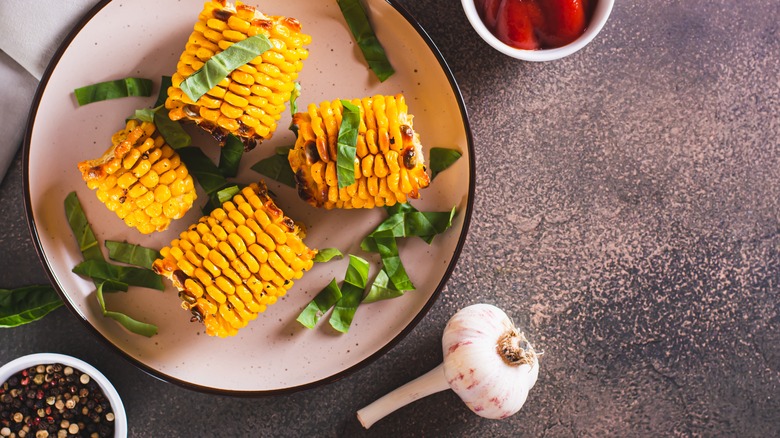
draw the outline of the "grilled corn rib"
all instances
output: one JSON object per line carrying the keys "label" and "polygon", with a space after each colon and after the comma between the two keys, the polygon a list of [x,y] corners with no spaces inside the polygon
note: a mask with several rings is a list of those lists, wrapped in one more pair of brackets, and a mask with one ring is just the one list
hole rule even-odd
{"label": "grilled corn rib", "polygon": [[280,210],[269,196],[265,184],[261,182],[249,186],[191,226],[169,245],[160,251],[162,257],[153,263],[153,271],[171,280],[179,292],[183,308],[191,311],[193,321],[202,321],[208,335],[223,337],[231,336],[284,295],[303,273],[311,268],[316,251],[308,248],[303,242],[304,231]]}
{"label": "grilled corn rib", "polygon": [[[165,105],[172,120],[186,120],[193,121],[210,133],[222,144],[229,133],[242,139],[247,150],[251,149],[263,140],[271,137],[294,87],[294,83],[309,52],[304,46],[311,42],[311,36],[302,33],[300,23],[294,18],[265,15],[250,6],[237,2],[235,6],[224,0],[206,2],[178,62]],[[264,34],[270,41],[273,47],[248,63],[234,70],[216,86],[194,102],[180,89],[181,82],[202,67],[205,62],[234,43],[259,34]]]}
{"label": "grilled corn rib", "polygon": [[192,178],[179,156],[164,140],[153,123],[128,120],[125,129],[116,132],[112,137],[112,145],[101,158],[80,162],[78,167],[89,188],[96,191],[97,198],[119,216],[129,226],[137,228],[140,232],[146,234],[167,229],[171,221],[182,217],[191,207],[197,196]]}
{"label": "grilled corn rib", "polygon": [[343,108],[340,100],[322,102],[319,106],[310,103],[306,112],[294,113],[292,122],[297,128],[298,135],[294,148],[288,153],[288,159],[295,176],[299,197],[316,207],[333,208],[370,208],[407,202],[408,198],[419,198],[419,190],[428,186],[430,181],[425,167],[424,158],[419,136],[412,128],[413,116],[407,113],[408,109],[402,94],[393,96],[375,96],[349,101],[360,108],[361,119],[356,148],[355,171],[355,183],[342,188],[338,188],[337,173],[337,142]]}

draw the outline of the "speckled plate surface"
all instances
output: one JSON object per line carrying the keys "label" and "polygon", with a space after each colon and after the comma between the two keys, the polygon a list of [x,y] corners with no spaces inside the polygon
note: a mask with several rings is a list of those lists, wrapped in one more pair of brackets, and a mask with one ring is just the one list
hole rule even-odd
{"label": "speckled plate surface", "polygon": [[[367,0],[368,13],[397,73],[382,84],[366,66],[335,1],[269,0],[262,2],[263,13],[296,17],[313,39],[300,79],[303,91],[298,105],[377,94],[404,93],[424,145],[459,149],[464,155],[453,167],[438,176],[413,204],[423,211],[442,211],[457,206],[458,214],[452,228],[428,245],[418,238],[401,241],[400,254],[417,289],[399,298],[360,306],[349,334],[337,334],[323,319],[315,329],[305,329],[294,320],[300,311],[332,278],[343,279],[347,259],[317,265],[295,284],[288,294],[231,339],[209,338],[198,323],[191,323],[171,285],[166,292],[137,288],[107,296],[107,307],[157,325],[160,333],[151,338],[131,334],[112,320],[102,316],[91,282],[70,272],[82,257],[64,215],[63,201],[68,193],[75,190],[101,243],[106,240],[123,240],[159,249],[200,216],[197,207],[163,233],[146,236],[132,230],[106,209],[83,183],[76,166],[79,161],[98,157],[110,144],[110,137],[136,109],[150,106],[155,98],[124,98],[77,107],[72,90],[83,85],[130,76],[149,77],[158,84],[161,75],[170,75],[202,5],[202,1],[117,0],[98,4],[64,42],[44,76],[34,102],[25,141],[25,185],[28,216],[38,250],[54,285],[59,289],[69,308],[106,342],[139,367],[167,381],[203,391],[241,395],[262,395],[297,390],[336,380],[389,350],[422,318],[442,290],[464,243],[474,190],[474,164],[472,140],[464,103],[450,72],[440,54],[417,23],[394,1]],[[356,211],[321,211],[300,202],[294,190],[268,180],[285,214],[308,225],[307,245],[316,248],[333,247],[371,259],[371,278],[378,269],[378,260],[360,251],[359,241],[385,217],[384,210]],[[244,156],[237,181],[247,183],[261,178],[249,166],[272,153],[275,147],[293,144],[289,112],[285,113],[273,138]],[[195,143],[216,159],[219,147],[207,136],[195,136]]]}

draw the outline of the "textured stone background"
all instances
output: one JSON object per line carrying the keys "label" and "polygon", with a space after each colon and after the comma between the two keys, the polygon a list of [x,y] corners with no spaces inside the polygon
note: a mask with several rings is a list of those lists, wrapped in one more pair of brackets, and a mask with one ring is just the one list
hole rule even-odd
{"label": "textured stone background", "polygon": [[[439,0],[402,1],[442,51],[461,87],[470,114],[475,141],[477,172],[475,209],[467,244],[448,286],[430,313],[405,340],[376,362],[336,383],[306,392],[273,398],[235,399],[190,392],[146,376],[95,340],[74,317],[62,308],[39,323],[0,333],[0,362],[35,351],[62,351],[94,363],[115,382],[127,406],[132,436],[251,436],[267,435],[366,436],[354,417],[355,410],[440,363],[440,334],[449,316],[465,305],[487,301],[505,309],[545,353],[538,382],[521,413],[499,423],[474,416],[451,391],[428,397],[379,422],[370,431],[379,436],[774,436],[780,428],[780,272],[779,201],[780,17],[780,3],[756,0],[618,1],[603,32],[584,50],[564,60],[540,64],[518,62],[489,49],[469,26],[458,2]],[[22,203],[21,164],[18,160],[1,186],[0,285],[7,288],[47,280],[29,238]]]}

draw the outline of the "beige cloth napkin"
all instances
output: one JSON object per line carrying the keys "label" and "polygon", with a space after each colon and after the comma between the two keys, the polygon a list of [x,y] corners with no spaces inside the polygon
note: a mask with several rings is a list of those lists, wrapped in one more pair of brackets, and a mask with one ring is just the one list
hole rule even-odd
{"label": "beige cloth napkin", "polygon": [[96,4],[99,0],[0,0],[0,121],[0,180],[1,182],[22,141],[28,115],[36,87],[53,55],[68,33],[89,10]]}

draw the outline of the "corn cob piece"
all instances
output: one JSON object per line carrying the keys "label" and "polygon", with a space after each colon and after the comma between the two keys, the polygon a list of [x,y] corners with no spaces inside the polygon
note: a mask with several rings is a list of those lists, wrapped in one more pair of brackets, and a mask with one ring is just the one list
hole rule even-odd
{"label": "corn cob piece", "polygon": [[258,184],[252,184],[193,225],[160,251],[162,256],[153,263],[154,271],[170,280],[179,291],[182,307],[192,313],[191,321],[201,321],[205,326],[207,335],[223,337],[231,336],[284,295],[293,285],[293,280],[298,279],[312,267],[316,250],[309,249],[303,242],[304,231],[280,210],[269,196],[265,185],[262,181]]}
{"label": "corn cob piece", "polygon": [[294,113],[292,122],[299,130],[294,148],[288,153],[288,159],[295,176],[298,193],[301,198],[316,207],[333,208],[369,208],[393,205],[397,202],[404,203],[410,198],[419,198],[419,190],[428,186],[430,181],[425,167],[423,151],[419,136],[412,128],[413,115],[409,114],[403,95],[399,94],[395,96],[375,96],[349,101],[360,108],[361,119],[356,147],[355,172],[355,183],[342,188],[338,187],[336,163],[337,159],[337,141],[342,115],[342,106],[340,100],[322,102],[319,107],[313,104],[308,105],[307,112]]}
{"label": "corn cob piece", "polygon": [[[311,42],[311,36],[301,33],[301,25],[296,19],[282,16],[266,16],[252,7],[237,1],[235,6],[224,0],[206,2],[178,62],[165,105],[172,120],[188,120],[196,123],[215,137],[222,144],[229,133],[241,138],[247,150],[254,148],[261,141],[271,137],[284,110],[304,61],[308,56],[308,51],[304,46]],[[234,43],[262,33],[269,38],[272,48],[232,72],[214,88],[194,102],[179,88],[182,81],[201,68],[206,61]]]}
{"label": "corn cob piece", "polygon": [[124,129],[117,132],[112,136],[112,145],[101,158],[80,162],[78,167],[89,188],[96,191],[97,198],[103,203],[129,226],[137,228],[140,232],[146,234],[167,229],[171,221],[182,217],[192,206],[197,196],[192,177],[174,149],[167,145],[153,123],[128,120]]}

